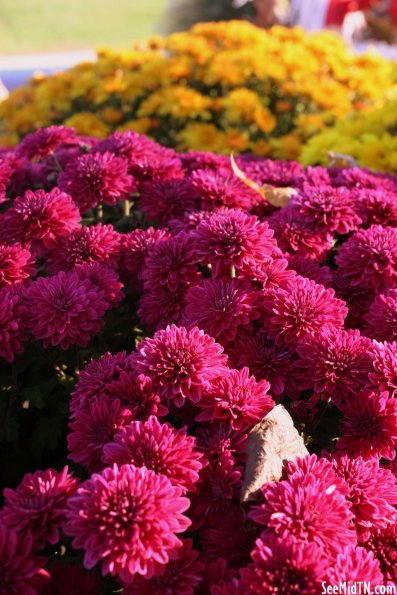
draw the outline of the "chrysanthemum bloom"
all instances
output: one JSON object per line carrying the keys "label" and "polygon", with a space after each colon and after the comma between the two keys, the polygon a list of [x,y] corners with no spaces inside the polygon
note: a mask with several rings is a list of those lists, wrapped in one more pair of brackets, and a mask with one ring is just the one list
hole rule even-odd
{"label": "chrysanthemum bloom", "polygon": [[7,159],[0,158],[0,204],[7,200],[6,192],[8,183],[9,183],[13,168]]}
{"label": "chrysanthemum bloom", "polygon": [[101,291],[103,291],[106,300],[110,309],[118,306],[122,300],[124,296],[122,289],[123,285],[119,280],[119,275],[114,269],[99,262],[95,262],[93,263],[84,263],[76,267],[75,272],[81,280],[88,280]]}
{"label": "chrysanthemum bloom", "polygon": [[182,540],[183,546],[177,550],[177,559],[171,559],[165,568],[164,573],[151,579],[146,579],[138,574],[134,579],[132,584],[127,586],[123,591],[123,595],[194,595],[196,592],[196,588],[202,579],[204,564],[199,558],[199,552],[191,548],[193,544],[191,539]]}
{"label": "chrysanthemum bloom", "polygon": [[340,274],[344,277],[349,279],[352,286],[359,285],[375,289],[378,293],[382,293],[388,289],[396,287],[397,281],[397,228],[383,227],[379,225],[372,225],[369,229],[359,230],[341,246],[335,258]]}
{"label": "chrysanthemum bloom", "polygon": [[381,529],[397,522],[397,513],[394,507],[397,503],[397,484],[392,472],[379,466],[379,461],[375,459],[366,460],[361,457],[353,458],[349,456],[337,454],[331,459],[337,475],[345,480],[349,489],[347,498],[352,504],[352,511],[359,541],[363,542],[367,541],[374,530]]}
{"label": "chrysanthemum bloom", "polygon": [[246,458],[245,452],[245,448],[248,436],[248,433],[241,431],[237,431],[231,428],[229,422],[213,422],[215,423],[201,424],[197,429],[196,435],[197,437],[197,449],[203,453],[208,461],[214,464],[218,462],[221,454],[226,451],[231,453],[236,462],[243,464]]}
{"label": "chrysanthemum bloom", "polygon": [[229,451],[223,451],[221,454],[217,463],[208,465],[204,468],[200,474],[200,481],[198,485],[198,491],[191,494],[191,508],[188,515],[192,518],[194,525],[194,529],[200,527],[204,524],[208,526],[218,526],[221,519],[225,519],[228,515],[236,512],[239,508],[243,467],[237,465],[232,455]]}
{"label": "chrysanthemum bloom", "polygon": [[123,132],[116,131],[103,140],[99,141],[95,147],[95,151],[101,153],[111,153],[117,156],[125,159],[128,163],[132,163],[142,158],[149,157],[160,152],[163,147],[147,137],[134,131],[127,130]]}
{"label": "chrysanthemum bloom", "polygon": [[244,367],[248,367],[251,374],[255,375],[256,380],[266,380],[270,383],[272,395],[277,398],[286,395],[294,397],[297,392],[297,381],[299,377],[293,363],[295,357],[287,348],[278,346],[268,339],[266,334],[262,332],[250,333],[241,332],[237,336],[235,342],[233,342],[228,350],[228,354],[236,368],[240,369]]}
{"label": "chrysanthemum bloom", "polygon": [[108,465],[115,463],[119,465],[126,464],[131,464],[139,467],[144,466],[168,477],[172,484],[179,487],[185,492],[192,491],[199,478],[199,472],[203,466],[202,461],[202,456],[196,449],[196,438],[188,436],[184,428],[178,430],[166,423],[160,424],[155,416],[150,416],[146,422],[135,421],[127,426],[123,427],[116,433],[112,442],[105,446],[103,460]]}
{"label": "chrysanthemum bloom", "polygon": [[0,521],[0,595],[37,595],[41,587],[49,577],[48,573],[42,568],[46,559],[32,555],[32,540],[30,536],[17,535],[14,531],[9,529]]}
{"label": "chrysanthemum bloom", "polygon": [[228,156],[216,154],[208,151],[194,151],[190,149],[185,153],[180,154],[180,157],[184,170],[189,174],[194,171],[202,169],[216,171],[225,167],[230,169],[230,159]]}
{"label": "chrysanthemum bloom", "polygon": [[334,328],[320,329],[298,343],[297,348],[299,359],[294,363],[301,371],[299,385],[301,390],[312,389],[319,393],[323,393],[332,399],[333,403],[339,406],[343,400],[354,394],[368,383],[368,375],[372,368],[373,355],[371,342],[368,338],[361,336],[359,330],[345,330]]}
{"label": "chrysanthemum bloom", "polygon": [[384,581],[379,562],[375,557],[373,552],[369,551],[362,547],[349,546],[337,555],[336,562],[328,568],[326,586],[340,585],[342,583],[352,586],[356,584],[370,584],[372,590],[378,585],[383,585]]}
{"label": "chrysanthemum bloom", "polygon": [[190,287],[186,295],[186,307],[184,316],[186,324],[190,326],[196,325],[203,329],[221,343],[226,344],[234,340],[238,331],[244,329],[252,331],[252,320],[259,318],[259,308],[261,297],[260,292],[255,290],[251,284],[245,281],[234,279],[222,278],[218,279],[205,279],[200,286]]}
{"label": "chrysanthemum bloom", "polygon": [[113,205],[119,200],[128,199],[135,190],[134,178],[128,173],[128,165],[127,161],[110,153],[106,152],[104,154],[96,153],[91,153],[80,156],[67,164],[65,171],[58,176],[58,184],[61,189],[70,194],[82,213],[86,213],[90,208],[102,203]]}
{"label": "chrysanthemum bloom", "polygon": [[25,248],[18,244],[9,245],[5,243],[0,242],[0,289],[15,284],[20,283],[31,276],[35,275],[35,260],[28,249]]}
{"label": "chrysanthemum bloom", "polygon": [[229,588],[231,584],[238,586],[239,580],[237,577],[237,570],[228,566],[227,561],[219,556],[217,560],[206,561],[206,565],[204,571],[203,580],[198,589],[198,595],[207,595],[209,592],[212,595],[241,595],[238,590],[233,591]]}
{"label": "chrysanthemum bloom", "polygon": [[109,306],[104,294],[87,279],[82,281],[76,272],[65,273],[62,271],[56,275],[48,278],[41,277],[27,288],[25,295],[28,311],[27,327],[33,336],[34,340],[43,342],[44,347],[55,346],[59,345],[62,349],[66,349],[73,344],[84,347],[88,344],[92,336],[99,332],[104,323],[103,316]]}
{"label": "chrysanthemum bloom", "polygon": [[136,229],[129,233],[121,235],[120,256],[120,269],[124,277],[135,290],[143,288],[143,282],[142,275],[144,268],[145,260],[150,250],[158,240],[169,238],[169,231],[162,229],[156,230],[152,227],[145,229]]}
{"label": "chrysanthemum bloom", "polygon": [[321,231],[316,231],[310,228],[305,218],[291,204],[283,209],[279,210],[267,220],[270,226],[274,231],[275,238],[280,249],[290,254],[295,254],[297,253],[306,258],[313,259],[321,262],[332,247],[332,236],[328,233]]}
{"label": "chrysanthemum bloom", "polygon": [[342,437],[336,442],[336,449],[344,450],[351,456],[359,455],[365,458],[374,457],[383,457],[390,460],[394,459],[396,454],[395,450],[397,446],[397,400],[389,397],[388,393],[378,393],[361,390],[354,398],[350,398],[346,403],[340,406],[343,416],[340,426]]}
{"label": "chrysanthemum bloom", "polygon": [[94,226],[84,226],[72,233],[61,241],[55,243],[52,250],[47,254],[46,263],[46,269],[49,274],[54,274],[60,271],[69,271],[77,265],[86,263],[90,264],[96,262],[115,266],[118,261],[120,254],[120,249],[121,235],[113,229],[112,225],[106,225],[98,224]]}
{"label": "chrysanthemum bloom", "polygon": [[[131,413],[134,420],[146,421],[152,414],[161,417],[168,413],[168,408],[161,401],[160,397],[154,392],[151,379],[134,371],[121,371],[119,378],[108,382],[104,389],[104,394],[111,399],[118,399]],[[91,402],[98,401],[102,398],[95,395]]]}
{"label": "chrysanthemum bloom", "polygon": [[75,133],[74,129],[55,125],[46,128],[42,128],[34,132],[27,135],[18,146],[17,151],[18,154],[29,159],[34,159],[39,160],[44,158],[56,149],[61,143],[75,139]]}
{"label": "chrysanthemum bloom", "polygon": [[348,487],[343,479],[337,475],[331,462],[326,458],[313,454],[302,457],[296,457],[295,459],[285,462],[283,473],[285,479],[298,478],[303,479],[309,475],[313,476],[322,482],[322,487],[331,491],[337,490],[342,495],[346,497],[349,492]]}
{"label": "chrysanthemum bloom", "polygon": [[71,414],[74,415],[78,410],[86,408],[92,400],[100,399],[106,392],[107,387],[112,381],[120,379],[121,372],[126,371],[133,371],[133,365],[130,357],[125,351],[114,354],[107,352],[97,360],[92,359],[80,373],[77,382],[71,395],[70,408]]}
{"label": "chrysanthemum bloom", "polygon": [[195,230],[202,221],[210,219],[215,213],[220,214],[228,214],[234,212],[234,210],[226,207],[220,207],[213,210],[202,210],[185,213],[182,217],[170,220],[167,224],[174,234],[181,232],[189,233]]}
{"label": "chrysanthemum bloom", "polygon": [[373,347],[374,356],[373,365],[373,371],[370,371],[369,378],[373,386],[378,390],[383,392],[387,391],[390,397],[397,397],[397,342],[389,343],[380,343],[374,342]]}
{"label": "chrysanthemum bloom", "polygon": [[395,181],[392,177],[386,174],[376,173],[364,168],[356,167],[347,167],[345,168],[334,168],[329,170],[332,180],[333,185],[338,186],[345,186],[351,188],[363,189],[363,188],[376,190],[380,188],[385,190],[394,191],[396,190]]}
{"label": "chrysanthemum bloom", "polygon": [[85,550],[84,561],[85,568],[91,568],[102,561],[102,574],[116,576],[122,582],[127,584],[132,582],[136,574],[151,578],[161,572],[170,559],[175,559],[176,551],[183,544],[176,534],[184,532],[191,524],[189,519],[182,514],[189,506],[189,500],[181,495],[181,488],[174,487],[167,478],[143,467],[139,468],[129,465],[108,467],[100,474],[95,474],[81,486],[69,501],[69,521],[64,531],[73,538],[73,548]]}
{"label": "chrysanthemum bloom", "polygon": [[69,458],[73,461],[82,465],[91,473],[97,472],[106,466],[103,461],[103,449],[106,444],[113,441],[114,437],[119,430],[133,419],[133,415],[127,407],[117,399],[104,396],[98,401],[94,401],[85,409],[77,412],[75,418],[70,424],[70,430],[67,439],[69,454]]}
{"label": "chrysanthemum bloom", "polygon": [[337,297],[345,302],[348,308],[348,314],[345,322],[346,328],[362,328],[363,324],[363,317],[368,311],[376,296],[374,289],[357,285],[352,286],[349,279],[343,277],[339,271],[333,271],[334,277],[333,287]]}
{"label": "chrysanthemum bloom", "polygon": [[371,548],[380,563],[381,569],[386,580],[391,581],[394,585],[397,581],[397,524],[392,524],[386,528],[375,532],[367,546]]}
{"label": "chrysanthemum bloom", "polygon": [[321,232],[333,234],[345,234],[351,231],[356,230],[361,222],[361,219],[357,212],[354,195],[351,190],[344,188],[334,188],[330,186],[321,185],[316,187],[305,185],[303,189],[293,200],[294,207],[300,212],[306,222],[307,227]]}
{"label": "chrysanthemum bloom", "polygon": [[312,280],[321,285],[328,288],[333,285],[334,278],[332,270],[327,266],[321,266],[313,260],[302,256],[299,254],[293,254],[288,259],[288,266],[301,276]]}
{"label": "chrysanthemum bloom", "polygon": [[345,546],[356,543],[356,533],[351,525],[352,515],[350,508],[351,504],[339,490],[335,484],[331,485],[328,478],[322,479],[310,471],[304,474],[295,473],[286,480],[278,482],[265,484],[261,490],[265,500],[260,506],[254,507],[250,513],[250,518],[261,525],[265,525],[267,529],[283,539],[291,537],[304,544],[313,543],[319,546],[325,555],[334,555],[341,551]]}
{"label": "chrysanthemum bloom", "polygon": [[231,370],[213,381],[209,390],[205,392],[198,405],[203,410],[197,417],[197,421],[228,421],[233,429],[238,430],[253,426],[270,412],[274,406],[274,402],[268,393],[270,386],[266,379],[257,382],[254,376],[249,376],[249,369],[245,367],[240,370]]}
{"label": "chrysanthemum bloom", "polygon": [[164,225],[171,219],[183,216],[184,212],[194,211],[198,209],[200,201],[198,194],[186,179],[173,179],[169,180],[157,180],[153,182],[147,182],[142,185],[139,203],[139,207],[147,216],[149,220],[157,220],[160,225]]}
{"label": "chrysanthemum bloom", "polygon": [[375,190],[361,190],[357,196],[357,208],[363,222],[363,226],[367,227],[376,224],[382,225],[384,227],[388,226],[397,227],[397,205],[395,193],[382,190]]}
{"label": "chrysanthemum bloom", "polygon": [[233,174],[222,171],[217,172],[206,170],[199,170],[192,173],[191,178],[191,182],[193,187],[198,193],[202,201],[202,208],[211,210],[223,206],[248,210],[262,199],[256,191],[251,189]]}
{"label": "chrysanthemum bloom", "polygon": [[148,332],[155,332],[171,324],[180,325],[183,323],[187,289],[182,285],[176,288],[173,292],[165,285],[161,285],[147,290],[142,294],[137,312],[139,319],[147,328]]}
{"label": "chrysanthemum bloom", "polygon": [[288,269],[288,261],[283,258],[266,258],[264,261],[251,264],[244,265],[241,270],[237,271],[237,277],[245,280],[258,282],[262,285],[264,294],[270,293],[274,290],[280,287],[287,287],[289,281],[293,280],[296,275],[295,271]]}
{"label": "chrysanthemum bloom", "polygon": [[75,230],[79,229],[80,215],[76,206],[69,195],[61,192],[57,187],[47,193],[43,190],[27,190],[23,198],[16,198],[11,208],[3,214],[0,237],[6,241],[30,245],[34,253],[40,256],[47,250],[52,248],[57,239],[64,239]]}
{"label": "chrysanthemum bloom", "polygon": [[171,291],[175,291],[180,285],[186,286],[198,283],[201,277],[197,265],[198,260],[194,241],[192,237],[183,233],[169,238],[160,240],[154,244],[145,260],[145,267],[142,274],[145,289],[150,289],[159,285],[166,285]]}
{"label": "chrysanthemum bloom", "polygon": [[[305,171],[302,165],[297,162],[282,160],[260,159],[255,158],[251,160],[249,156],[243,155],[239,159],[239,163],[243,169],[251,179],[251,175],[255,181],[260,184],[269,184],[276,187],[292,187],[301,186],[306,177]],[[249,160],[247,164],[247,159]]]}
{"label": "chrysanthemum bloom", "polygon": [[233,211],[227,214],[220,214],[214,213],[212,217],[201,222],[192,234],[196,241],[199,260],[205,265],[211,265],[214,275],[228,274],[232,267],[236,270],[261,262],[266,258],[282,256],[273,237],[273,232],[266,222],[261,223],[256,217],[245,214],[240,211]]}
{"label": "chrysanthemum bloom", "polygon": [[26,340],[26,309],[20,297],[13,290],[3,289],[0,292],[0,357],[9,362],[13,361],[16,354],[22,353],[23,349],[23,341]]}
{"label": "chrysanthemum bloom", "polygon": [[172,325],[163,330],[158,331],[151,340],[151,338],[142,341],[137,348],[137,353],[134,359],[137,371],[151,378],[155,391],[161,396],[173,402],[177,407],[181,407],[187,398],[195,404],[201,399],[203,391],[209,388],[214,379],[227,372],[227,357],[223,352],[223,348],[211,337],[195,327],[190,330]]}
{"label": "chrysanthemum bloom", "polygon": [[242,585],[242,592],[247,595],[255,594],[268,595],[276,593],[280,595],[316,595],[321,592],[322,585],[329,562],[319,547],[314,543],[305,543],[299,542],[290,537],[283,539],[271,534],[264,533],[256,542],[256,546],[251,555],[253,562],[246,567],[241,569]]}
{"label": "chrysanthemum bloom", "polygon": [[254,540],[257,535],[256,528],[250,530],[247,526],[242,510],[233,509],[220,519],[218,523],[211,527],[204,527],[200,532],[200,543],[207,559],[212,560],[216,560],[220,558],[227,560],[228,564],[237,567],[245,566],[250,560],[250,554],[254,545]]}
{"label": "chrysanthemum bloom", "polygon": [[364,333],[369,337],[378,341],[384,341],[391,342],[397,339],[397,289],[393,289],[384,294],[378,295],[373,302],[364,318]]}
{"label": "chrysanthemum bloom", "polygon": [[69,473],[66,466],[60,473],[51,468],[44,471],[37,471],[33,474],[29,473],[25,475],[22,481],[15,490],[8,488],[4,489],[4,506],[0,513],[0,518],[8,528],[24,535],[29,535],[32,539],[35,551],[41,549],[48,543],[55,545],[59,539],[59,532],[66,520],[66,503],[69,497],[75,492],[78,482]]}
{"label": "chrysanthemum bloom", "polygon": [[286,289],[281,288],[275,291],[272,296],[265,298],[263,306],[268,317],[265,321],[265,329],[268,333],[270,339],[274,339],[277,345],[287,345],[294,350],[298,341],[323,328],[342,327],[348,311],[344,302],[336,298],[333,289],[327,289],[311,280],[298,276],[289,283]]}
{"label": "chrysanthemum bloom", "polygon": [[40,595],[98,595],[101,591],[102,587],[97,577],[92,573],[88,573],[80,566],[76,564],[71,564],[63,563],[59,561],[55,561],[48,566],[48,570],[50,575],[50,580],[40,592]]}

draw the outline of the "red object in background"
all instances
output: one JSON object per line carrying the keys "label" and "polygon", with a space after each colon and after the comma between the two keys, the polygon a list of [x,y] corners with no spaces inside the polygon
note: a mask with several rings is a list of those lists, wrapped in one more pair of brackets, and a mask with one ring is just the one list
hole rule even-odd
{"label": "red object in background", "polygon": [[[375,10],[377,5],[381,5],[388,4],[381,1],[371,0],[329,0],[329,3],[326,18],[326,26],[335,26],[340,27],[347,13],[360,10],[363,11],[373,7]],[[395,24],[397,25],[397,0],[389,0],[389,10]]]}

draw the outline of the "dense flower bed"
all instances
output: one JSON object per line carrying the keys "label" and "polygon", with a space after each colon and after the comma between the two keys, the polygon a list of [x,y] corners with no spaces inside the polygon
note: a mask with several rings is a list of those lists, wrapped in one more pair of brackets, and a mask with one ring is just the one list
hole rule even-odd
{"label": "dense flower bed", "polygon": [[13,144],[21,137],[39,127],[62,123],[76,128],[79,133],[103,138],[113,130],[134,130],[148,134],[161,143],[182,150],[205,150],[223,153],[250,151],[263,156],[291,159],[298,157],[302,143],[307,138],[355,109],[362,109],[382,102],[395,86],[395,65],[377,55],[356,56],[336,35],[326,32],[307,34],[303,30],[278,27],[265,31],[243,21],[197,24],[191,31],[153,40],[124,52],[100,50],[96,64],[85,63],[55,76],[39,76],[26,86],[16,90],[0,107],[0,144]]}
{"label": "dense flower bed", "polygon": [[301,157],[302,162],[306,164],[323,164],[327,163],[329,151],[344,153],[357,160],[358,164],[375,170],[389,172],[397,172],[397,101],[389,101],[381,108],[372,110],[363,114],[359,112],[353,112],[333,126],[313,137],[303,149]]}
{"label": "dense flower bed", "polygon": [[[4,496],[0,516],[0,594],[108,593],[122,589],[125,594],[234,595],[255,593],[314,594],[322,592],[322,582],[371,581],[372,585],[397,584],[396,550],[397,340],[397,178],[357,169],[328,169],[242,156],[233,163],[225,157],[193,152],[179,155],[133,132],[116,133],[102,141],[76,135],[71,128],[51,127],[27,136],[16,148],[1,152],[0,287],[0,345],[2,397],[0,427]],[[311,454],[285,463],[281,481],[266,481],[253,501],[241,503],[240,493],[245,475],[247,438],[252,428],[281,402],[291,414]]]}

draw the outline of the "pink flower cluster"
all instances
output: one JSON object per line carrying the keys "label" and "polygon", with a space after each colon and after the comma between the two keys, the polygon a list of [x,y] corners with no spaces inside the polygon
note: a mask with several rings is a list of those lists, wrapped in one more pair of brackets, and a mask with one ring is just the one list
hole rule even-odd
{"label": "pink flower cluster", "polygon": [[[317,595],[325,583],[368,581],[374,586],[397,585],[397,212],[397,178],[358,169],[313,168],[244,156],[237,159],[239,168],[255,183],[293,191],[287,206],[277,209],[235,175],[228,158],[202,153],[179,155],[133,132],[115,133],[104,141],[79,137],[70,129],[54,126],[27,136],[17,148],[0,150],[0,164],[5,186],[0,215],[0,356],[5,366],[41,354],[57,369],[61,383],[72,382],[66,443],[71,471],[57,460],[53,468],[26,473],[15,486],[6,488],[0,515],[0,594],[98,593],[122,590],[127,595],[248,595],[252,594]],[[240,494],[246,471],[246,443],[252,429],[278,404],[288,408],[311,454],[285,463],[281,480],[264,483],[255,501],[242,505]],[[55,363],[71,352],[82,365],[78,373]],[[108,340],[121,347],[108,352]],[[94,346],[100,357],[90,358]]]}

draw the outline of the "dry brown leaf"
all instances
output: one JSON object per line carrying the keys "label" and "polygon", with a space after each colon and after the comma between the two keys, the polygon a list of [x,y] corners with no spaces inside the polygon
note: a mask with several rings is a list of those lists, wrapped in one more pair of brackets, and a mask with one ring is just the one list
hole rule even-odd
{"label": "dry brown leaf", "polygon": [[358,162],[351,156],[346,154],[330,151],[327,153],[328,157],[328,162],[327,166],[329,167],[350,168],[358,166]]}

